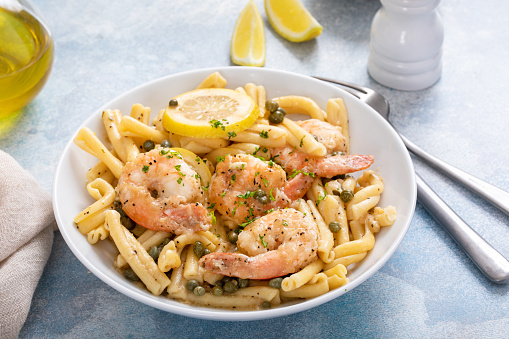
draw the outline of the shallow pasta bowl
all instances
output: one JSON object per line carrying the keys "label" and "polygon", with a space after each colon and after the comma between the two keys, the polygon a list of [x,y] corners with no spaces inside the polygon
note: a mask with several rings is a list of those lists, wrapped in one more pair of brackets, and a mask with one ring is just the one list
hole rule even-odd
{"label": "shallow pasta bowl", "polygon": [[107,140],[100,117],[102,111],[106,109],[118,109],[124,114],[128,114],[133,103],[139,103],[151,107],[153,115],[164,108],[172,97],[195,88],[211,73],[218,71],[228,80],[227,88],[236,88],[250,82],[265,86],[268,98],[289,95],[308,96],[324,109],[328,99],[342,97],[349,113],[351,145],[351,153],[374,155],[375,161],[371,168],[383,176],[385,188],[379,206],[392,205],[396,207],[398,217],[394,225],[382,229],[376,236],[376,244],[363,261],[350,268],[348,273],[349,283],[314,299],[286,303],[272,309],[256,311],[238,311],[215,309],[188,305],[160,296],[155,296],[127,280],[114,269],[113,262],[117,254],[113,244],[107,240],[94,245],[88,244],[86,237],[79,232],[73,222],[75,216],[93,201],[85,188],[85,173],[97,163],[97,159],[77,147],[71,139],[66,145],[58,163],[53,186],[53,203],[56,219],[61,233],[70,248],[79,260],[100,279],[118,291],[136,300],[159,309],[182,315],[203,319],[236,321],[265,319],[291,314],[312,308],[339,297],[353,289],[374,274],[394,253],[404,237],[412,219],[416,201],[416,188],[413,166],[409,155],[401,140],[389,124],[374,110],[351,95],[334,86],[303,75],[263,68],[237,67],[203,69],[172,75],[149,82],[125,93],[107,103],[90,116],[82,125],[96,132],[100,140]]}

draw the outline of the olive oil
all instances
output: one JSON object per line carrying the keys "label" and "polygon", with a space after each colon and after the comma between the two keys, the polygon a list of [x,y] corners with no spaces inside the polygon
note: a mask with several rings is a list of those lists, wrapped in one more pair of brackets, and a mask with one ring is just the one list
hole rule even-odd
{"label": "olive oil", "polygon": [[0,117],[19,110],[31,101],[41,90],[49,75],[53,59],[53,42],[49,30],[27,10],[10,11],[0,7]]}

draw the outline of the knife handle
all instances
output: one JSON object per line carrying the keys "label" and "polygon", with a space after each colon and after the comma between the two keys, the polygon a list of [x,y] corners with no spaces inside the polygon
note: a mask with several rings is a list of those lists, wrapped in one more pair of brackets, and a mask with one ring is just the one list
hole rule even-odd
{"label": "knife handle", "polygon": [[505,284],[509,283],[509,261],[503,256],[487,242],[457,215],[421,178],[418,174],[416,174],[417,190],[417,196],[418,200],[429,213],[440,223],[483,273],[492,281],[499,284]]}

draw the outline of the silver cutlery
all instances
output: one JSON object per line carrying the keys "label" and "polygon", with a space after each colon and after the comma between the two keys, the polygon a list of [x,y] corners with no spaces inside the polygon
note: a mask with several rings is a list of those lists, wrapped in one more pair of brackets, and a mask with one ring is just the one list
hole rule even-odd
{"label": "silver cutlery", "polygon": [[[509,261],[505,258],[466,223],[428,186],[416,172],[416,179],[418,195],[418,200],[425,208],[447,231],[478,267],[491,281],[501,284],[509,283]],[[462,184],[509,214],[509,193],[498,188],[452,166],[438,159],[419,148],[405,137],[398,133],[408,150],[425,161],[429,164]],[[390,107],[388,101],[379,93],[369,88],[346,82],[320,77],[315,78],[338,85],[344,90],[358,98],[370,106],[381,115],[390,123],[389,118]]]}

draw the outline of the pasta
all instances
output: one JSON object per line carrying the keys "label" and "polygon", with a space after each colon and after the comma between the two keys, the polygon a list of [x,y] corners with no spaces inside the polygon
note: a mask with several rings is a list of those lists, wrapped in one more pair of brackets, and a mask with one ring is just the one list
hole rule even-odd
{"label": "pasta", "polygon": [[[294,211],[316,230],[316,251],[312,259],[289,273],[267,278],[242,278],[240,273],[235,278],[209,269],[200,259],[211,253],[238,254],[239,240],[258,224],[255,216],[240,221],[236,219],[250,198],[254,198],[256,192],[234,195],[231,209],[225,214],[213,203],[211,183],[218,173],[219,166],[229,166],[228,171],[239,171],[250,165],[246,159],[255,159],[269,168],[268,173],[273,173],[282,153],[278,149],[289,148],[288,156],[297,151],[314,160],[333,156],[330,149],[298,122],[285,117],[279,125],[268,121],[272,110],[266,107],[267,94],[263,86],[251,83],[235,90],[251,97],[260,108],[257,120],[246,128],[226,137],[198,138],[167,132],[162,124],[164,109],[160,109],[154,119],[150,121],[151,108],[135,103],[127,116],[114,109],[103,111],[101,118],[108,140],[101,141],[89,128],[81,128],[74,140],[75,144],[98,159],[97,164],[86,173],[87,190],[93,202],[76,215],[74,222],[90,245],[109,239],[119,252],[112,265],[129,279],[139,279],[153,295],[162,295],[187,303],[211,307],[234,309],[257,309],[277,306],[290,300],[313,298],[348,284],[348,267],[362,261],[375,245],[376,233],[395,222],[397,214],[393,206],[379,207],[384,187],[382,176],[371,170],[362,171],[355,177],[351,175],[332,176],[331,180],[303,169],[287,173],[287,183],[297,177],[301,185],[308,185],[304,194],[278,210],[284,215],[286,210]],[[194,212],[186,218],[198,218],[199,204],[205,209],[212,226],[209,230],[199,229],[189,232],[143,227],[132,221],[126,207],[127,202],[120,199],[122,176],[143,153],[150,153],[143,145],[150,140],[160,156],[169,159],[177,158],[182,161],[173,166],[181,176],[183,191],[191,190],[190,183],[196,183],[205,200],[188,207]],[[289,114],[302,113],[322,123],[329,123],[345,137],[344,152],[349,153],[349,126],[346,108],[342,98],[329,98],[325,112],[312,98],[292,95],[272,99]],[[254,176],[260,175],[260,185],[271,191],[265,202],[277,207],[263,212],[261,219],[278,211],[277,203],[282,196],[259,171]],[[225,88],[228,81],[216,72],[209,75],[197,88]],[[266,248],[267,253],[277,249],[267,248],[271,235],[259,233],[255,235],[257,248]],[[289,227],[289,219],[274,220],[274,227]],[[154,190],[149,193],[154,200],[169,193]],[[182,164],[189,166],[192,176],[180,172]],[[225,158],[234,156],[236,160],[226,165]],[[171,148],[162,147],[163,142],[171,144]],[[249,217],[254,211],[244,208]],[[143,172],[152,171],[149,166],[145,166]],[[169,206],[164,213],[174,213]],[[182,218],[182,214],[175,214],[174,219]]]}

